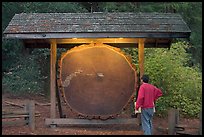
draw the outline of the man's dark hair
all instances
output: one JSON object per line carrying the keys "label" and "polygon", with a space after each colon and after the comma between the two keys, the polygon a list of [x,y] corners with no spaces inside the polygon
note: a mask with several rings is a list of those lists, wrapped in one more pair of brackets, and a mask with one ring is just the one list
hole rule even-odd
{"label": "man's dark hair", "polygon": [[149,76],[148,75],[144,75],[140,78],[144,81],[142,82],[148,83],[149,81]]}

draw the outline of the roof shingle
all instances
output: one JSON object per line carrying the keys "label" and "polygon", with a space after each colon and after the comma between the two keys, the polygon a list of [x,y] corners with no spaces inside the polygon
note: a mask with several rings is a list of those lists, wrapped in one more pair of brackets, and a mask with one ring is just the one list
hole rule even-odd
{"label": "roof shingle", "polygon": [[[156,33],[154,34],[163,33],[174,33],[181,34],[185,34],[187,37],[191,31],[190,30],[182,18],[179,14],[171,13],[128,13],[122,12],[120,13],[26,13],[16,14],[12,19],[7,27],[4,32],[5,35],[12,34],[30,34],[51,33],[57,35],[61,33],[141,33]],[[59,36],[56,37],[60,38]]]}

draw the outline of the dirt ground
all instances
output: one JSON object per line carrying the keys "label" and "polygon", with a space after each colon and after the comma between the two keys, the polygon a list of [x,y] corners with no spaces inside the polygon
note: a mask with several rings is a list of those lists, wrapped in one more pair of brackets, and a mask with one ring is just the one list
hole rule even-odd
{"label": "dirt ground", "polygon": [[[40,116],[36,117],[36,123],[35,130],[33,131],[32,132],[28,125],[24,125],[4,126],[2,124],[2,135],[143,135],[143,133],[138,124],[132,125],[110,125],[98,126],[100,125],[94,126],[77,126],[79,125],[71,126],[58,126],[54,128],[49,127],[45,125],[45,119],[50,117],[50,100],[41,95],[25,95],[20,97],[18,96],[14,96],[7,94],[3,94],[2,97],[2,114],[4,110],[5,111],[21,110],[24,109],[18,106],[12,105],[11,104],[13,103],[17,105],[24,106],[28,100],[33,100],[37,102],[35,106],[35,110],[40,113]],[[155,116],[154,115],[153,122],[153,128],[154,126],[153,134],[156,135],[167,135],[168,133],[168,118],[162,118]],[[186,132],[194,135],[198,134],[199,120],[200,119],[192,119],[180,118],[179,123],[183,125],[190,126],[188,125],[195,127],[193,128],[185,128]],[[130,110],[129,112],[128,110],[123,113],[118,117],[124,117],[131,118]],[[63,112],[64,112],[68,113],[70,117],[74,117],[75,115],[66,108],[68,107],[62,106],[63,108]],[[15,120],[18,118],[14,118],[12,119],[2,119],[2,121]],[[59,119],[59,114],[57,111],[57,116]]]}

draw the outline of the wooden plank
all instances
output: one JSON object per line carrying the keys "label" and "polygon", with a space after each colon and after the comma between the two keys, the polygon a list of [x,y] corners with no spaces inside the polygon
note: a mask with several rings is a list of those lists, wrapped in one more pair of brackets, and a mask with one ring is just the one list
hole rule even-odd
{"label": "wooden plank", "polygon": [[138,43],[138,39],[136,38],[77,38],[79,39],[75,38],[71,38],[67,39],[59,39],[57,40],[57,44],[61,44],[68,43],[70,44],[75,43]]}
{"label": "wooden plank", "polygon": [[7,115],[11,114],[16,115],[21,115],[22,113],[22,115],[25,114],[26,114],[27,116],[28,112],[24,110],[20,111],[4,111],[3,110],[2,115]]}
{"label": "wooden plank", "polygon": [[192,133],[184,131],[180,131],[176,132],[176,135],[194,135]]}
{"label": "wooden plank", "polygon": [[[133,43],[135,44],[131,43],[103,43],[105,44],[116,47],[121,48],[138,48],[138,44],[136,43],[137,44]],[[170,48],[170,44],[172,44],[168,42],[164,43],[164,42],[162,43],[145,43],[144,47],[147,48]],[[25,48],[50,48],[50,45],[49,45],[45,43],[26,43],[25,46]],[[57,48],[63,48],[70,49],[76,46],[79,46],[83,44],[88,44],[86,43],[78,43],[73,44],[57,44]]]}
{"label": "wooden plank", "polygon": [[[16,115],[24,115],[25,113],[25,115],[29,114],[29,112],[25,110],[19,110],[17,111],[4,111],[3,110],[2,115],[9,115],[7,114]],[[40,112],[36,111],[35,110],[35,114],[40,114]]]}
{"label": "wooden plank", "polygon": [[101,33],[95,32],[81,32],[75,33],[71,32],[67,33],[60,32],[60,33],[55,32],[55,33],[48,32],[36,33],[37,32],[23,34],[24,32],[17,34],[19,33],[14,34],[8,33],[4,33],[3,38],[9,38],[28,39],[41,39],[60,38],[121,38],[119,37],[128,38],[186,38],[190,36],[190,32],[189,31],[183,32],[172,32],[168,33],[164,32],[112,32],[106,31],[108,32],[99,32]]}
{"label": "wooden plank", "polygon": [[190,125],[180,124],[176,124],[176,128],[180,128],[191,129],[198,129],[200,128],[193,126],[195,125]]}
{"label": "wooden plank", "polygon": [[55,39],[51,39],[50,56],[50,95],[51,103],[50,116],[51,118],[55,118],[56,116],[56,64],[57,50],[57,46],[56,41]]}
{"label": "wooden plank", "polygon": [[144,39],[139,39],[138,51],[139,61],[139,65],[140,79],[144,73]]}
{"label": "wooden plank", "polygon": [[[138,44],[139,40],[138,38],[126,38],[123,37],[119,38],[70,38],[62,39],[64,38],[58,39],[56,41],[58,45],[61,44],[77,44],[94,43],[98,43],[96,42],[103,43],[116,43],[123,44],[121,43],[126,44],[136,44],[134,43]],[[145,39],[145,44],[148,43],[167,43],[171,42],[171,39],[167,38],[147,38],[149,39]],[[50,45],[50,42],[46,39],[27,39],[23,40],[24,43],[29,44],[36,43],[36,46],[39,46],[37,45],[43,43],[45,44]]]}
{"label": "wooden plank", "polygon": [[11,121],[2,121],[2,127],[8,126],[12,126],[23,125],[27,125],[28,124],[28,120],[24,120],[20,119],[19,120]]}
{"label": "wooden plank", "polygon": [[29,115],[27,114],[22,115],[24,114],[21,115],[12,115],[8,114],[10,115],[2,115],[3,120],[4,119],[9,118],[18,118],[29,117]]}
{"label": "wooden plank", "polygon": [[[138,48],[138,43],[139,39],[137,38],[69,38],[67,39],[57,39],[57,48],[73,48],[74,46],[78,46],[82,44],[89,44],[93,42],[97,42],[106,44],[120,48],[124,48],[128,47],[133,48]],[[154,48],[152,47],[159,48],[169,48],[171,43],[171,40],[169,39],[151,38],[153,39],[147,38],[149,39],[145,39],[145,42],[144,47],[147,48]],[[50,48],[50,45],[46,39],[28,39],[23,41],[26,48]]]}
{"label": "wooden plank", "polygon": [[23,105],[19,105],[19,104],[7,101],[3,101],[6,103],[13,106],[17,106],[23,108],[24,106]]}
{"label": "wooden plank", "polygon": [[84,119],[78,119],[64,118],[54,119],[48,118],[46,119],[45,120],[45,125],[60,125],[58,124],[67,125],[103,125],[118,124],[138,124],[138,120],[137,118],[121,119],[116,119],[102,120],[98,120],[92,119],[94,120]]}
{"label": "wooden plank", "polygon": [[[17,115],[9,114],[7,115],[2,115],[2,119],[11,118],[23,118],[23,117],[28,119],[29,118],[29,114],[21,114]],[[35,114],[35,118],[36,117],[40,116],[40,114]]]}

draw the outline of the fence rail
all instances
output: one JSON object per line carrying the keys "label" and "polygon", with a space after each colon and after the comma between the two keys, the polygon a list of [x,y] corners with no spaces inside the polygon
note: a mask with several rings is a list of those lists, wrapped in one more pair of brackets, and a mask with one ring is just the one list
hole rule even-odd
{"label": "fence rail", "polygon": [[[24,110],[10,111],[3,111],[2,114],[2,124],[3,128],[5,126],[16,126],[20,124],[24,125],[28,125],[31,129],[32,131],[35,130],[35,117],[40,116],[40,113],[39,112],[35,112],[35,103],[32,99],[32,101],[30,101],[25,105]],[[8,119],[13,119],[15,120],[10,120]],[[16,118],[21,118],[19,119]]]}
{"label": "fence rail", "polygon": [[194,127],[192,126],[179,124],[179,110],[177,109],[173,109],[173,108],[169,110],[168,113],[168,134],[171,135],[191,135],[191,133],[186,132],[186,129],[197,129],[198,132],[197,133],[198,135],[202,135],[202,110],[200,113],[200,123],[199,127]]}

